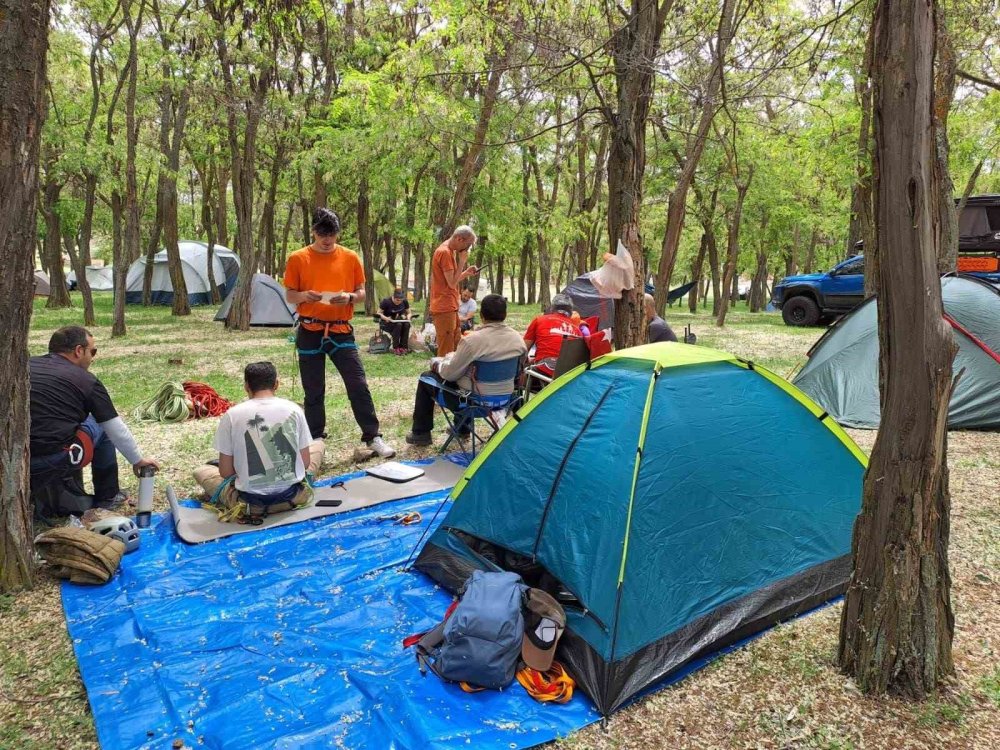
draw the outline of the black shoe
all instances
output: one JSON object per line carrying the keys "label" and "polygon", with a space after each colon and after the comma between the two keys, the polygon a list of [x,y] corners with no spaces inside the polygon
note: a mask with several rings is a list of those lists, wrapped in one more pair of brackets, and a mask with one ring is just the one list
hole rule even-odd
{"label": "black shoe", "polygon": [[212,459],[207,461],[206,460],[206,464],[218,468],[219,466],[219,460],[217,459]]}
{"label": "black shoe", "polygon": [[430,433],[421,433],[411,432],[405,436],[405,442],[410,445],[417,446],[428,446],[432,444],[432,437]]}

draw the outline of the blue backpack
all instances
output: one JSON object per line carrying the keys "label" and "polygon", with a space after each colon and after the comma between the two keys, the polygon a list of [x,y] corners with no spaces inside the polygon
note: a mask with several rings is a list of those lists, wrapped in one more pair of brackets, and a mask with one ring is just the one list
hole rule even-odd
{"label": "blue backpack", "polygon": [[521,653],[524,629],[522,602],[528,588],[517,574],[508,572],[487,572],[475,570],[467,581],[458,600],[444,620],[418,639],[416,656],[422,675],[429,669],[446,681],[468,683],[482,688],[501,689],[509,685],[514,679]]}

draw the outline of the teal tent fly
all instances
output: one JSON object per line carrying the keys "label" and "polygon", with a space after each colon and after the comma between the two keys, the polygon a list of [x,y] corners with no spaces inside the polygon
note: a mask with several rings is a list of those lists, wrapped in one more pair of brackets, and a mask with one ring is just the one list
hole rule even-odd
{"label": "teal tent fly", "polygon": [[[945,319],[952,328],[958,350],[953,365],[953,373],[960,373],[949,404],[948,424],[951,429],[1000,429],[1000,320],[1000,290],[975,277],[951,275],[941,279]],[[859,428],[877,428],[880,421],[880,403],[878,383],[877,299],[872,297],[829,329],[809,352],[809,360],[795,378],[794,383],[832,415],[841,425]]]}

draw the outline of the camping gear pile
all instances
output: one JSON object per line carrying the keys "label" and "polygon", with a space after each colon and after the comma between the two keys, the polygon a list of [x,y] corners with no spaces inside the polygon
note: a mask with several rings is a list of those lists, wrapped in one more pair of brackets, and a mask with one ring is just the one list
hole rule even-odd
{"label": "camping gear pile", "polygon": [[163,384],[153,396],[139,405],[133,412],[134,417],[141,420],[156,421],[167,423],[176,423],[185,421],[190,418],[221,417],[233,404],[222,397],[209,385],[194,381],[186,381],[181,384],[175,382]]}
{"label": "camping gear pile", "polygon": [[[957,379],[949,404],[948,425],[950,429],[1000,429],[1000,314],[1000,291],[984,281],[969,276],[945,276],[941,280],[945,319],[953,330],[953,338],[959,349],[951,368]],[[807,363],[794,379],[795,385],[811,397],[844,426],[875,429],[880,423],[880,403],[878,379],[878,326],[877,298],[871,297],[829,329],[809,351]]]}
{"label": "camping gear pile", "polygon": [[842,593],[849,577],[852,524],[859,510],[865,457],[833,419],[795,387],[761,367],[724,352],[677,343],[659,343],[612,352],[557,379],[517,413],[483,449],[452,492],[453,506],[419,554],[414,566],[453,592],[476,570],[512,571],[530,586],[550,592],[566,611],[566,629],[559,646],[559,659],[604,716],[650,686],[678,674],[704,658],[790,617],[809,611]]}
{"label": "camping gear pile", "polygon": [[554,665],[555,652],[566,623],[565,613],[557,601],[545,591],[528,587],[516,573],[475,570],[463,586],[458,597],[448,609],[442,622],[429,631],[404,639],[403,648],[415,647],[416,658],[422,675],[429,670],[445,681],[458,683],[467,693],[485,689],[503,690],[516,679],[535,699],[546,702],[567,702],[572,696],[573,681],[560,665]]}
{"label": "camping gear pile", "polygon": [[107,582],[117,570],[126,549],[126,543],[111,535],[72,526],[67,526],[48,530],[36,537],[35,544],[39,553],[48,564],[55,576],[82,584],[102,584]]}

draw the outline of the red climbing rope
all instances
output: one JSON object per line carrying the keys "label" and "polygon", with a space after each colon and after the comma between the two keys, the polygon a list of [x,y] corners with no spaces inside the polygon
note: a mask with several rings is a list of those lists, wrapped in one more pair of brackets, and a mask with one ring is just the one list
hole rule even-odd
{"label": "red climbing rope", "polygon": [[210,386],[204,383],[192,381],[187,381],[182,384],[185,392],[193,404],[193,416],[196,418],[222,416],[233,404],[222,397]]}

